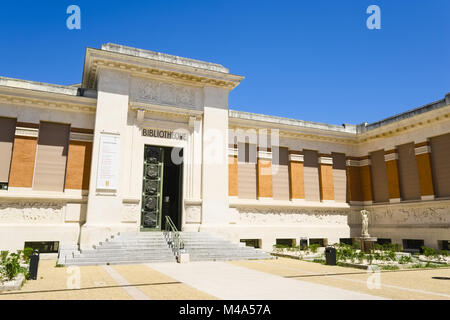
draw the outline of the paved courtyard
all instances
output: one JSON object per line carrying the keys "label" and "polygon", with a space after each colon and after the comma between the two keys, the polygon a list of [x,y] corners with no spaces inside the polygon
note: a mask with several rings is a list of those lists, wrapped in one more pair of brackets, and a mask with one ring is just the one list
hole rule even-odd
{"label": "paved courtyard", "polygon": [[0,300],[13,299],[43,299],[47,300],[62,299],[98,299],[153,300],[180,299],[195,300],[218,299],[280,299],[284,300],[293,299],[443,299],[450,300],[450,268],[426,270],[394,271],[383,271],[379,274],[369,273],[363,270],[333,266],[327,266],[316,263],[280,258],[275,260],[261,260],[222,262],[192,262],[187,264],[161,263],[130,265],[66,267],[56,267],[56,260],[40,260],[38,281],[28,280],[20,291],[0,293]]}

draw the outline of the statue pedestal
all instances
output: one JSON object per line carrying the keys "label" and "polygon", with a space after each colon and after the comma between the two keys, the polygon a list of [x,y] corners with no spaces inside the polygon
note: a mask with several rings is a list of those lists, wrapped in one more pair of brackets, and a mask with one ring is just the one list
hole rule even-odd
{"label": "statue pedestal", "polygon": [[358,237],[354,239],[360,243],[361,252],[362,251],[368,254],[372,249],[373,251],[375,247],[374,245],[377,240],[377,238],[375,237]]}

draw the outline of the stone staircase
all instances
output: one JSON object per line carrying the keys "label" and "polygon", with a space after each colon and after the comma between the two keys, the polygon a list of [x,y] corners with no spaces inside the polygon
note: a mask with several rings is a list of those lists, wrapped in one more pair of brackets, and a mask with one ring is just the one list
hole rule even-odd
{"label": "stone staircase", "polygon": [[[60,255],[58,263],[66,266],[73,265],[99,265],[130,264],[154,262],[176,262],[176,258],[172,250],[168,245],[163,232],[137,232],[133,233],[120,233],[95,246],[91,249],[77,250],[73,250],[64,252],[60,251]],[[243,246],[242,244],[236,244],[218,236],[202,232],[181,232],[181,236],[185,244],[185,252],[189,254],[190,261],[215,261],[238,260],[261,259],[273,259],[271,255],[261,250]]]}
{"label": "stone staircase", "polygon": [[256,249],[252,247],[247,247],[243,244],[234,243],[217,235],[213,235],[205,232],[180,232],[185,245],[185,250],[189,255],[190,261],[215,261],[238,260],[267,259],[273,259],[274,257],[260,249]]}
{"label": "stone staircase", "polygon": [[121,233],[103,242],[91,249],[73,252],[65,257],[65,261],[59,263],[66,265],[82,265],[131,264],[153,262],[177,262],[174,254],[168,245],[166,240],[162,232],[140,232],[138,233]]}

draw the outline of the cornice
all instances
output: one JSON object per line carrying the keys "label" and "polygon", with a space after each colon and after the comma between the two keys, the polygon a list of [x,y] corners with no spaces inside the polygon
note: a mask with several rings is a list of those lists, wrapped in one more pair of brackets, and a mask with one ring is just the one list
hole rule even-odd
{"label": "cornice", "polygon": [[82,97],[46,92],[41,92],[27,89],[6,87],[0,86],[0,103],[12,105],[18,105],[42,108],[60,110],[76,112],[95,113],[97,104],[97,99]]}
{"label": "cornice", "polygon": [[130,102],[129,105],[130,110],[135,111],[143,110],[147,114],[155,114],[172,118],[174,117],[179,118],[188,119],[192,116],[197,117],[203,114],[202,110],[189,109],[171,106],[159,105],[146,103],[136,102]]}
{"label": "cornice", "polygon": [[246,126],[234,124],[230,122],[229,129],[235,129],[233,130],[241,129],[245,130],[262,128],[260,129],[269,129],[267,134],[270,134],[270,129],[279,129],[279,136],[289,138],[300,139],[312,141],[321,141],[342,144],[348,144],[352,145],[357,143],[355,136],[344,137],[338,134],[334,134],[327,132],[320,132],[320,131],[313,133],[305,132],[302,130],[297,129],[298,131],[291,130],[287,130],[283,128],[273,126],[269,127],[257,126]]}
{"label": "cornice", "polygon": [[450,104],[448,106],[438,109],[393,123],[362,133],[353,133],[306,127],[301,127],[274,123],[249,119],[243,119],[230,117],[229,121],[231,129],[256,129],[260,128],[267,129],[278,129],[281,136],[316,141],[324,141],[328,142],[352,145],[359,145],[371,142],[376,139],[383,139],[393,137],[404,134],[410,131],[431,126],[443,121],[450,121]]}
{"label": "cornice", "polygon": [[426,113],[420,114],[410,118],[408,118],[376,128],[366,132],[357,134],[358,143],[367,143],[372,141],[376,139],[393,137],[414,130],[427,127],[434,125],[439,122],[444,121],[450,121],[450,105],[448,105],[439,109],[432,110]]}
{"label": "cornice", "polygon": [[90,88],[95,88],[98,76],[99,69],[102,68],[125,71],[135,76],[148,77],[171,82],[175,81],[184,84],[202,86],[211,86],[225,88],[232,90],[241,82],[244,77],[227,73],[203,69],[161,61],[154,60],[147,58],[133,56],[91,48],[87,48],[85,60],[85,66],[83,78],[83,87]]}

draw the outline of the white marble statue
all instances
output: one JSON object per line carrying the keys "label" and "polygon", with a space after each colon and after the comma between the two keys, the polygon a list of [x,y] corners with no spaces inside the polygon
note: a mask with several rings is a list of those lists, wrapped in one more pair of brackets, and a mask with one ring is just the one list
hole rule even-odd
{"label": "white marble statue", "polygon": [[362,210],[360,211],[362,220],[361,235],[364,238],[369,238],[370,236],[368,231],[369,217],[369,211],[365,210]]}

